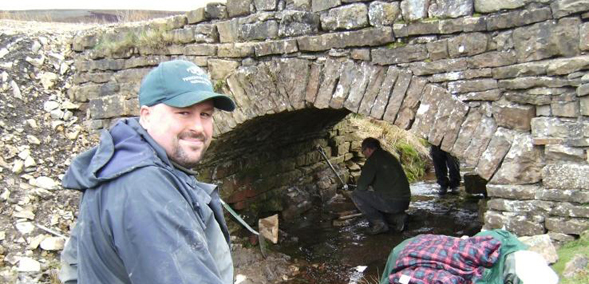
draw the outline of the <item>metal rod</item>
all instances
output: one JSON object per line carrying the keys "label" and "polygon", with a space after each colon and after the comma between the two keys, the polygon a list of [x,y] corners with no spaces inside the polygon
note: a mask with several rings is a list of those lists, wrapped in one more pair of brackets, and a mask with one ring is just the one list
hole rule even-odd
{"label": "metal rod", "polygon": [[331,169],[335,174],[341,183],[342,185],[346,185],[342,178],[339,175],[336,170],[330,162],[326,154],[320,145],[317,145],[317,149],[321,154]]}

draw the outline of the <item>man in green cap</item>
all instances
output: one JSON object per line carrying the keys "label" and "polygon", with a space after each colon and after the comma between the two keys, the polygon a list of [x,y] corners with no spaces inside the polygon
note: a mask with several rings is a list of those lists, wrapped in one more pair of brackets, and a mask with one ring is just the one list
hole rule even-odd
{"label": "man in green cap", "polygon": [[140,118],[122,119],[109,130],[102,133],[100,144],[75,158],[63,179],[63,187],[83,191],[77,224],[62,254],[62,271],[59,278],[66,283],[233,283],[233,265],[230,253],[230,238],[222,212],[218,191],[215,185],[202,183],[196,180],[191,170],[202,158],[213,137],[213,114],[216,110],[233,111],[236,105],[229,97],[214,92],[208,75],[196,65],[188,61],[177,60],[161,63],[143,79],[139,92]]}

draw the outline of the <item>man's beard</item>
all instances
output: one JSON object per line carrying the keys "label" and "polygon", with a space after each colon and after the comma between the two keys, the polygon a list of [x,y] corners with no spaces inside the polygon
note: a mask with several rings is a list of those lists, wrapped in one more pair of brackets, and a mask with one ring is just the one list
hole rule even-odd
{"label": "man's beard", "polygon": [[[208,147],[206,136],[202,134],[193,134],[189,132],[184,132],[179,135],[173,155],[170,158],[180,165],[188,169],[196,167],[204,155]],[[188,137],[194,139],[199,139],[203,141],[203,148],[202,148],[199,156],[195,158],[190,158],[189,154],[180,146],[179,142],[180,140]]]}

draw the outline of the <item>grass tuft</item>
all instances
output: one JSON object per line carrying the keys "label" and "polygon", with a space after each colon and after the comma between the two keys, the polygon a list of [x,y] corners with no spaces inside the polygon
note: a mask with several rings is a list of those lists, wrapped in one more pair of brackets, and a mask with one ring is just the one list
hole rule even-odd
{"label": "grass tuft", "polygon": [[429,159],[429,149],[426,142],[413,134],[397,127],[387,122],[377,120],[370,118],[366,118],[360,115],[353,115],[350,120],[352,125],[357,126],[358,130],[358,135],[363,138],[372,137],[379,139],[383,148],[398,157],[402,164],[408,179],[410,183],[420,180],[424,175],[426,171],[426,166]]}
{"label": "grass tuft", "polygon": [[570,279],[565,279],[562,275],[564,271],[566,263],[567,263],[576,255],[580,254],[589,257],[589,230],[583,233],[580,238],[574,241],[567,243],[561,248],[558,251],[559,261],[553,265],[553,269],[556,271],[560,278],[560,284],[570,284],[585,283],[589,283],[589,266],[581,273],[574,278]]}

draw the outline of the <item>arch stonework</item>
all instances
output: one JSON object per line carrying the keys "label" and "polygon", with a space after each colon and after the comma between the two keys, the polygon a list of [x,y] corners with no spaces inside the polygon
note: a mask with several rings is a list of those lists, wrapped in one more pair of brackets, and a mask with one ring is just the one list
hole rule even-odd
{"label": "arch stonework", "polygon": [[[418,135],[456,156],[488,182],[487,188],[490,199],[485,217],[485,228],[507,228],[521,235],[549,233],[554,240],[567,240],[589,228],[589,170],[587,151],[589,144],[589,54],[589,5],[582,1],[558,1],[514,8],[500,0],[497,8],[484,6],[484,1],[458,1],[459,9],[451,9],[440,4],[420,14],[409,5],[424,1],[381,2],[375,1],[347,4],[336,1],[255,1],[239,0],[226,5],[212,4],[184,15],[135,27],[124,27],[74,37],[73,50],[78,53],[76,63],[77,75],[70,95],[75,101],[88,103],[89,128],[106,128],[112,119],[137,114],[137,91],[141,78],[159,62],[177,58],[191,60],[209,71],[218,88],[234,98],[239,108],[233,113],[216,112],[216,131],[221,137],[261,117],[308,110],[345,110],[388,122]],[[138,42],[105,48],[99,44],[109,41],[119,42],[130,34],[138,34],[147,30],[160,30],[159,45]]]}

